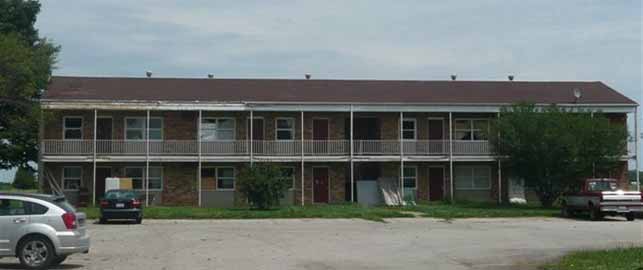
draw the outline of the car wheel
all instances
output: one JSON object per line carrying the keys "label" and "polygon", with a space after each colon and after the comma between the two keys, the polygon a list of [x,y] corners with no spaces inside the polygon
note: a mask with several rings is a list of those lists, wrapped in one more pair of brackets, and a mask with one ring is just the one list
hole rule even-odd
{"label": "car wheel", "polygon": [[603,219],[603,216],[599,208],[592,207],[591,209],[590,207],[590,220],[594,221],[598,221]]}
{"label": "car wheel", "polygon": [[561,207],[561,215],[562,217],[567,218],[571,217],[572,215],[571,211],[566,204],[567,203],[563,203]]}
{"label": "car wheel", "polygon": [[142,217],[140,217],[135,220],[135,224],[141,224],[142,222]]}
{"label": "car wheel", "polygon": [[48,238],[41,236],[29,236],[20,242],[17,249],[18,253],[18,257],[22,266],[27,269],[47,269],[53,261],[55,257],[55,255],[53,247]]}
{"label": "car wheel", "polygon": [[635,219],[635,217],[634,213],[627,213],[625,216],[628,221],[634,221]]}
{"label": "car wheel", "polygon": [[107,223],[107,219],[104,218],[100,218],[98,222],[99,224],[103,224]]}
{"label": "car wheel", "polygon": [[51,264],[53,266],[59,265],[64,262],[67,258],[67,256],[58,256],[54,258]]}

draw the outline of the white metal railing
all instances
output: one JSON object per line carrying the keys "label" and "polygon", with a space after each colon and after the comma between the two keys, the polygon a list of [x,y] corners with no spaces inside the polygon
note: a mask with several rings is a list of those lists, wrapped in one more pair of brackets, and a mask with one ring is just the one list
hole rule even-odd
{"label": "white metal railing", "polygon": [[93,140],[43,140],[41,145],[43,153],[49,154],[64,155],[85,155],[93,153]]}
{"label": "white metal railing", "polygon": [[449,150],[449,140],[414,140],[412,141],[403,141],[403,154],[412,156],[417,155],[447,155]]}
{"label": "white metal railing", "polygon": [[301,140],[275,141],[260,140],[258,141],[253,141],[253,154],[259,156],[294,156],[301,155]]}
{"label": "white metal railing", "polygon": [[350,140],[305,140],[304,143],[304,154],[307,156],[335,156],[350,155]]}
{"label": "white metal railing", "polygon": [[[147,150],[146,140],[96,140],[96,155],[145,155]],[[43,154],[50,155],[89,155],[93,153],[93,140],[42,140]],[[150,141],[150,154],[168,156],[189,156],[198,155],[199,142],[195,140],[167,140],[163,141]],[[253,142],[253,154],[259,156],[301,156],[301,140],[279,141],[259,140]],[[304,145],[304,156],[341,156],[350,154],[350,140],[305,140]],[[249,155],[249,141],[243,140],[233,141],[201,141],[201,153],[205,156],[238,156]],[[400,155],[400,140],[355,140],[353,144],[355,156],[374,155]],[[449,150],[449,140],[415,140],[403,142],[403,154],[409,156],[447,155]],[[453,140],[453,155],[491,155],[491,147],[488,141],[471,141]]]}
{"label": "white metal railing", "polygon": [[233,156],[240,155],[245,155],[249,154],[248,146],[248,141],[243,140],[231,141],[201,141],[201,154],[205,156],[222,156],[229,155]]}
{"label": "white metal railing", "polygon": [[397,140],[354,140],[354,155],[399,155],[400,147],[400,142]]}
{"label": "white metal railing", "polygon": [[453,140],[453,155],[487,155],[491,154],[491,147],[489,141],[473,141]]}

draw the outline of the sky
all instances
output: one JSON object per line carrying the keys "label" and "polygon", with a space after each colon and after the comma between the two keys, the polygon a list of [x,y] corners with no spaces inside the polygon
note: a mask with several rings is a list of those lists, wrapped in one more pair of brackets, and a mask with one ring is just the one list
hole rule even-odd
{"label": "sky", "polygon": [[569,80],[602,81],[640,103],[643,99],[642,76],[642,8],[640,0],[607,1],[574,1],[544,0],[522,1],[426,1],[213,1],[106,0],[98,1],[74,0],[56,1],[42,1],[42,9],[37,22],[40,33],[63,47],[54,75],[144,76],[146,70],[152,70],[155,77],[205,77],[209,72],[220,78],[303,78],[305,73],[311,73],[314,79],[385,79],[446,80],[453,73],[463,80],[506,80],[508,74],[515,75],[515,80]]}

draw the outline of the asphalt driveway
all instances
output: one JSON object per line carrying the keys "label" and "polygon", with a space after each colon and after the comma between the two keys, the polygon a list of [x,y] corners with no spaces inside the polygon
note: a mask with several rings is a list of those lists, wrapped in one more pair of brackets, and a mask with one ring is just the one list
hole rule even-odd
{"label": "asphalt driveway", "polygon": [[[432,219],[396,219],[383,223],[360,220],[231,220],[177,221],[145,220],[143,225],[90,225],[92,248],[89,255],[74,255],[62,266],[55,269],[191,269],[455,269],[528,269],[541,262],[561,255],[570,250],[643,245],[643,221],[629,222],[618,219],[600,222],[551,218],[525,218],[521,219],[463,219],[450,222]],[[18,269],[17,259],[0,259],[0,269]]]}

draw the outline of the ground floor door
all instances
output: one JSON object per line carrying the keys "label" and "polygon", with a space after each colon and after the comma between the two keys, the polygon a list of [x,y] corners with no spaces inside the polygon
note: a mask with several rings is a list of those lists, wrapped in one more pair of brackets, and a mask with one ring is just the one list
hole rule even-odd
{"label": "ground floor door", "polygon": [[113,177],[111,167],[97,167],[96,170],[96,182],[95,191],[96,199],[99,200],[104,196],[105,190],[105,178]]}
{"label": "ground floor door", "polygon": [[313,167],[313,195],[314,203],[329,203],[329,186],[328,167]]}
{"label": "ground floor door", "polygon": [[444,167],[429,167],[429,201],[438,201],[444,199]]}

